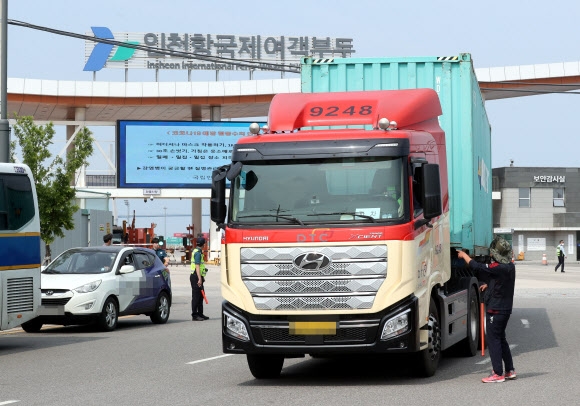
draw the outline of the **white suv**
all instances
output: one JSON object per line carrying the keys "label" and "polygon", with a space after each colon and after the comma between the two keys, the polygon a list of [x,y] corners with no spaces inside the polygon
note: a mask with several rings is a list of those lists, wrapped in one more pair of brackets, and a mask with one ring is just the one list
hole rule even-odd
{"label": "white suv", "polygon": [[150,316],[153,323],[162,324],[168,321],[172,297],[169,272],[152,249],[118,246],[103,246],[101,247],[73,248],[64,252],[56,258],[42,271],[41,278],[42,299],[38,317],[22,325],[23,329],[28,332],[38,332],[44,324],[70,325],[96,322],[101,330],[110,331],[116,328],[119,316],[131,314],[144,314]]}

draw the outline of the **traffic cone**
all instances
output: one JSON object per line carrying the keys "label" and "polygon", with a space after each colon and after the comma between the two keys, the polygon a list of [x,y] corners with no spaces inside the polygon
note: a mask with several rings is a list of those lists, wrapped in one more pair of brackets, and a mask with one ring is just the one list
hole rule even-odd
{"label": "traffic cone", "polygon": [[542,264],[547,266],[548,264],[546,255],[544,252],[542,259]]}

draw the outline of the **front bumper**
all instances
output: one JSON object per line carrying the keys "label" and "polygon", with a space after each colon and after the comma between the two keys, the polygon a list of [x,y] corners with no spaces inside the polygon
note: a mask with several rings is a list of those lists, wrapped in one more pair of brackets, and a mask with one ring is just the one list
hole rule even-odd
{"label": "front bumper", "polygon": [[[224,353],[244,354],[282,354],[288,356],[298,356],[306,354],[318,354],[323,355],[357,353],[402,353],[419,351],[418,310],[418,301],[416,297],[412,296],[378,313],[366,314],[315,315],[295,316],[284,315],[276,316],[253,315],[238,308],[225,301],[222,304],[222,341]],[[290,333],[290,323],[296,321],[306,322],[319,321],[329,321],[336,322],[336,334],[328,335],[296,335]],[[400,335],[384,340],[380,339],[384,324],[393,317],[409,309],[409,329]],[[249,336],[249,341],[244,341],[231,335],[226,328],[226,313],[236,318],[244,323]]]}
{"label": "front bumper", "polygon": [[41,299],[41,305],[38,312],[39,320],[46,324],[83,324],[91,321],[101,313],[103,302],[103,296],[95,292],[81,293],[81,294],[68,290],[52,290],[53,293],[47,294],[43,289]]}

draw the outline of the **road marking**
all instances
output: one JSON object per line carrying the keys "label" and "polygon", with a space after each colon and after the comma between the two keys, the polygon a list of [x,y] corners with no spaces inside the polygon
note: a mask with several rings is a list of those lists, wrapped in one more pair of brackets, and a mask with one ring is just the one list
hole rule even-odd
{"label": "road marking", "polygon": [[[0,332],[0,336],[2,335],[6,335],[22,333],[25,331],[20,327],[16,327],[11,329]],[[59,325],[54,325],[46,324],[42,326],[41,332],[43,330],[61,328],[67,326]],[[124,315],[126,316],[121,316],[117,319],[121,320],[133,318],[137,316],[138,315]],[[4,405],[0,402],[0,406]],[[82,325],[77,325],[80,326]]]}
{"label": "road marking", "polygon": [[0,402],[0,405],[6,405],[14,403],[20,402],[20,400],[10,400],[8,401]]}
{"label": "road marking", "polygon": [[[479,362],[476,362],[477,365],[481,365],[486,364],[491,362],[491,360],[488,356],[486,359]],[[516,346],[517,348],[517,344],[509,344],[510,350],[513,350]]]}
{"label": "road marking", "polygon": [[[14,328],[16,329],[12,329],[0,332],[0,335],[9,335],[14,334],[21,333],[24,331],[20,328]],[[1,402],[0,404],[1,406]]]}
{"label": "road marking", "polygon": [[236,355],[234,354],[225,354],[219,356],[208,358],[195,361],[189,362],[186,364],[194,364],[209,361],[226,357],[233,355]]}
{"label": "road marking", "polygon": [[528,320],[526,319],[521,319],[522,325],[523,323],[524,328],[530,328],[530,325]]}
{"label": "road marking", "polygon": [[[20,327],[15,327],[15,328],[8,330],[0,332],[0,335],[8,335],[21,333],[25,333],[23,329]],[[40,332],[44,331],[45,330],[59,328],[64,326],[58,325],[43,325],[43,326]],[[3,404],[1,403],[0,402],[0,406]]]}

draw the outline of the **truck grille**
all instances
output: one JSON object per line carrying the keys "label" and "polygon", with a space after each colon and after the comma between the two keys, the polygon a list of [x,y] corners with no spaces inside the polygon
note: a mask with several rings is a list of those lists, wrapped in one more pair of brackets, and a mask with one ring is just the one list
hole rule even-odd
{"label": "truck grille", "polygon": [[33,277],[25,277],[23,278],[13,278],[7,279],[7,313],[13,313],[30,312],[34,310],[34,296]]}
{"label": "truck grille", "polygon": [[387,245],[367,245],[361,246],[247,248],[241,248],[241,272],[244,283],[252,295],[256,307],[261,310],[344,310],[367,309],[372,307],[376,293],[387,276]]}

